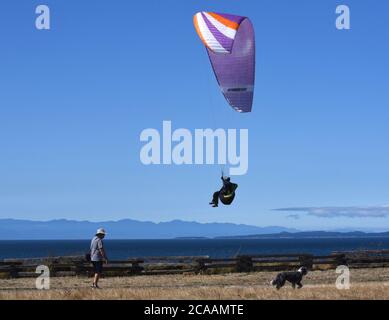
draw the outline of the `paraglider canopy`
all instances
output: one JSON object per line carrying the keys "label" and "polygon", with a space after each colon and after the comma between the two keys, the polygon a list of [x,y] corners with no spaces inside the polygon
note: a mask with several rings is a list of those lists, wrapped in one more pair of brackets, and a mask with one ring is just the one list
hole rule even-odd
{"label": "paraglider canopy", "polygon": [[221,90],[229,104],[238,112],[251,112],[253,100],[255,77],[255,41],[254,30],[252,24],[248,18],[234,15],[208,12],[199,12],[194,17],[194,24],[197,32],[200,38],[206,47],[213,69]]}

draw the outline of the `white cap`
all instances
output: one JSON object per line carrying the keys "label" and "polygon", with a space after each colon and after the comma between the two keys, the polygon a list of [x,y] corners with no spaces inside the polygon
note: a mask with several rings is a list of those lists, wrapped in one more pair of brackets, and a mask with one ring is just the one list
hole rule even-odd
{"label": "white cap", "polygon": [[96,235],[101,234],[105,235],[106,233],[106,232],[103,228],[99,228],[96,232]]}

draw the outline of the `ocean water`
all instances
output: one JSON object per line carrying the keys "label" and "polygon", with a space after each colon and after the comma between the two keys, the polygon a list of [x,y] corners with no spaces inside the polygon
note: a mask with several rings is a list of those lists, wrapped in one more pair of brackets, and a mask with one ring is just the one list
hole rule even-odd
{"label": "ocean water", "polygon": [[[208,255],[215,258],[222,258],[231,257],[238,254],[272,254],[295,253],[309,253],[317,255],[325,255],[335,251],[344,251],[368,249],[370,250],[389,249],[389,238],[378,237],[374,238],[352,238],[302,239],[183,239],[161,240],[104,240],[109,259],[119,260],[131,257],[164,256],[187,256]],[[23,240],[19,241],[0,241],[0,259],[11,258],[22,258],[56,256],[73,255],[82,255],[89,250],[89,240],[56,240],[28,241]]]}

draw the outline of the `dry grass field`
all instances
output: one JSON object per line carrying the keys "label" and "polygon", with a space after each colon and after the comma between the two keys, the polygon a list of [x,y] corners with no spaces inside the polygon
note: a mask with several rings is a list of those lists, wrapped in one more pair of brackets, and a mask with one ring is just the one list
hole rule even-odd
{"label": "dry grass field", "polygon": [[337,275],[334,270],[310,272],[304,281],[305,286],[300,290],[293,290],[288,284],[278,292],[268,284],[276,273],[262,272],[246,274],[242,273],[219,275],[183,275],[161,276],[139,276],[119,278],[110,278],[102,279],[100,284],[102,289],[96,290],[90,289],[91,279],[81,277],[51,278],[51,290],[41,291],[35,289],[35,279],[18,279],[0,280],[0,300],[7,299],[131,299],[198,299],[202,300],[213,299],[302,299],[306,300],[325,299],[382,299],[389,300],[389,268],[379,268],[375,269],[359,269],[351,270],[351,288],[347,290],[338,290],[335,286]]}

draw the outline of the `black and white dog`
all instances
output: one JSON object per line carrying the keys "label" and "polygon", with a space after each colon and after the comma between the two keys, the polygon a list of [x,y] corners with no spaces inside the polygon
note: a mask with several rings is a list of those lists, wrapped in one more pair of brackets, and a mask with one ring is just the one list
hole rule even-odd
{"label": "black and white dog", "polygon": [[291,283],[293,288],[295,289],[297,284],[298,289],[302,288],[303,286],[301,282],[303,278],[308,272],[307,268],[303,267],[302,267],[296,272],[283,272],[278,274],[275,279],[271,281],[271,285],[276,287],[277,289],[278,290],[284,286],[286,282],[287,281]]}

